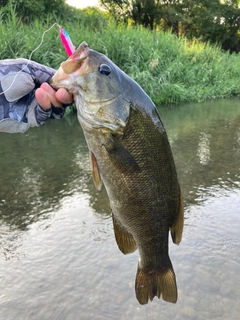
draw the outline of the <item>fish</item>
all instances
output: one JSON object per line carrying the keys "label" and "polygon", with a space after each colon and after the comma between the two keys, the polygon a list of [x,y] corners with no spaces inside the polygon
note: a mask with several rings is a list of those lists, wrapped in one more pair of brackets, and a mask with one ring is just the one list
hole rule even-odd
{"label": "fish", "polygon": [[73,94],[77,110],[77,116],[84,133],[89,152],[93,182],[99,191],[104,184],[108,197],[111,209],[115,239],[119,249],[124,254],[128,254],[138,250],[139,257],[135,283],[136,298],[140,304],[146,304],[156,296],[168,302],[176,303],[178,295],[175,273],[169,255],[169,233],[174,244],[179,244],[182,237],[184,218],[183,201],[175,164],[171,148],[165,128],[154,103],[137,82],[130,77],[105,55],[90,48],[86,42],[82,42],[75,52],[67,60],[62,62],[51,81],[51,85],[56,89],[63,87]]}

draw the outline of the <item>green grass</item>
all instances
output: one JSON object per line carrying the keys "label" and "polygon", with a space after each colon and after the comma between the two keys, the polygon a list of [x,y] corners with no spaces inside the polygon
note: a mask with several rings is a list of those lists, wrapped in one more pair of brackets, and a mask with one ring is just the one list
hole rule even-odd
{"label": "green grass", "polygon": [[[113,22],[102,19],[91,21],[91,15],[89,15],[89,25],[86,19],[67,23],[63,26],[69,33],[73,42],[78,46],[82,41],[86,41],[91,48],[105,54],[130,76],[139,83],[156,104],[174,104],[178,103],[228,97],[240,94],[240,54],[223,53],[218,47],[196,41],[189,42],[184,38],[178,38],[169,32],[156,31],[152,32],[141,27],[134,27],[116,26]],[[16,19],[14,13],[8,17],[7,23],[0,23],[1,42],[0,47],[1,59],[21,57],[28,58],[32,50],[38,46],[41,40],[43,32],[49,28],[53,23],[51,19],[45,25],[38,20],[28,26],[24,25]],[[56,26],[45,34],[42,46],[33,54],[32,59],[43,64],[56,68],[67,58],[59,39],[58,27]]]}

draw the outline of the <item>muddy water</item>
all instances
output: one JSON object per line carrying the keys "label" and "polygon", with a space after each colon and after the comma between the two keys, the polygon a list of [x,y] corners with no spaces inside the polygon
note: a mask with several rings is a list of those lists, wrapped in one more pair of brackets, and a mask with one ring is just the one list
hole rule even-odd
{"label": "muddy water", "polygon": [[94,189],[89,170],[88,152],[81,129],[74,114],[60,121],[49,121],[45,127],[32,129],[24,134],[11,135],[1,133],[0,146],[0,250],[0,319],[7,320],[54,320],[127,319],[131,320],[162,319],[198,320],[213,319],[223,319],[234,320],[239,318],[240,308],[239,300],[240,296],[240,239],[239,235],[240,223],[240,102],[238,98],[197,104],[191,104],[159,110],[169,136],[183,192],[185,208],[185,223],[183,239],[179,247],[170,243],[170,254],[177,278],[179,297],[176,306],[157,299],[145,306],[139,305],[135,297],[134,285],[138,254],[124,256],[118,249],[114,239],[110,210],[105,190],[99,192]]}

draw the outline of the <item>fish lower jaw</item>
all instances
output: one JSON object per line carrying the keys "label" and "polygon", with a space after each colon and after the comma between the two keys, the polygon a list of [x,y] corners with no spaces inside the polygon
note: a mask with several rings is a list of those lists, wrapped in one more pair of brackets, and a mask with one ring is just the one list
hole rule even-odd
{"label": "fish lower jaw", "polygon": [[96,116],[96,112],[87,112],[80,107],[79,109],[79,104],[77,104],[77,109],[79,122],[87,129],[88,127],[88,130],[95,129],[105,129],[109,130],[113,132],[117,132],[121,133],[124,127],[125,127],[125,123],[119,119],[118,120],[117,118],[115,122],[108,121],[107,119],[102,119]]}
{"label": "fish lower jaw", "polygon": [[83,126],[86,130],[88,127],[88,130],[95,129],[105,129],[109,130],[113,132],[119,131],[120,130],[120,126],[119,125],[106,122],[103,122],[97,121],[94,119],[84,116],[83,115],[78,113],[78,117],[79,121]]}
{"label": "fish lower jaw", "polygon": [[100,107],[100,106],[104,105],[104,106],[108,103],[115,99],[115,97],[111,97],[113,98],[102,100],[85,100],[86,104],[91,105],[95,105]]}
{"label": "fish lower jaw", "polygon": [[51,87],[56,90],[61,89],[59,88],[64,88],[70,92],[70,93],[74,94],[78,94],[78,91],[73,88],[71,84],[63,83],[64,82],[59,83],[57,82],[53,83],[55,82],[50,82]]}

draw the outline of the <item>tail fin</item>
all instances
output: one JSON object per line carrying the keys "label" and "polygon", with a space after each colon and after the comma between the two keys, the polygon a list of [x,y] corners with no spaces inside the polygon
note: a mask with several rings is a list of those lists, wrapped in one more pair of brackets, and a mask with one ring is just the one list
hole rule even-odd
{"label": "tail fin", "polygon": [[147,304],[149,299],[152,301],[155,296],[164,300],[168,302],[176,303],[177,299],[177,288],[174,270],[171,268],[163,270],[145,270],[138,267],[135,284],[136,297],[140,304]]}

